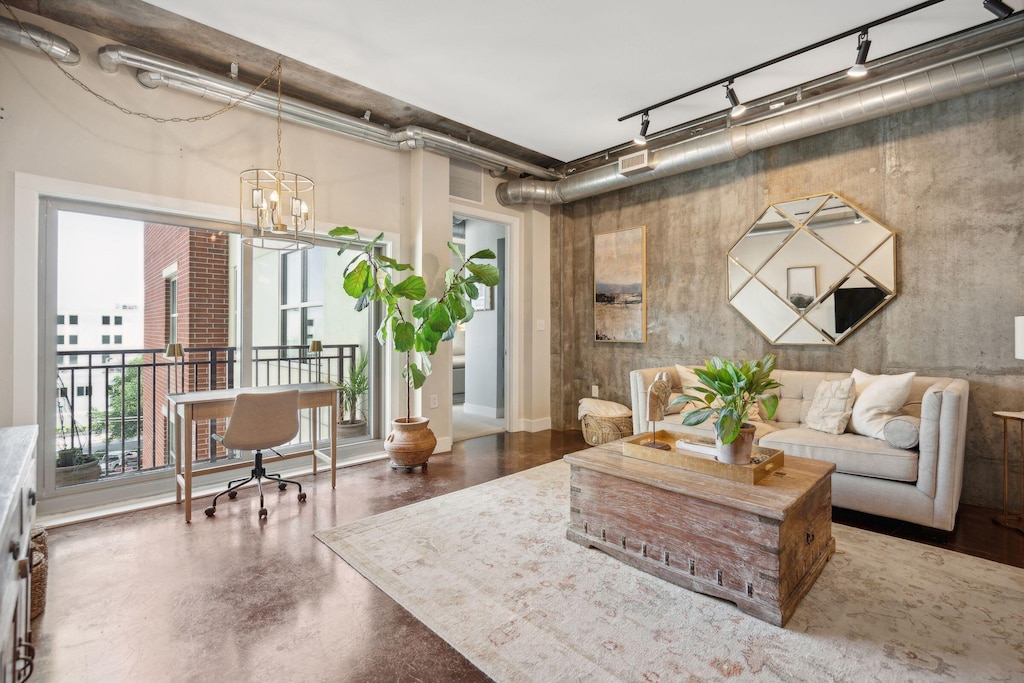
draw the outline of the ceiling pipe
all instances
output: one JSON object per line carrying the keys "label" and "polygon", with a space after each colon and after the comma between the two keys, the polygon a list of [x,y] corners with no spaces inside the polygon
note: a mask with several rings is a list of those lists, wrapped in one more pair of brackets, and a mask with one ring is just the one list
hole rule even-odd
{"label": "ceiling pipe", "polygon": [[16,21],[0,16],[0,39],[33,51],[42,50],[63,64],[76,65],[80,62],[80,53],[77,47],[69,41],[36,25],[24,23],[20,24]]}
{"label": "ceiling pipe", "polygon": [[[551,180],[563,177],[553,171],[417,126],[408,126],[397,130],[289,97],[281,97],[281,113],[283,119],[400,151],[428,148],[447,156],[470,161],[496,174],[512,171]],[[140,84],[148,88],[166,87],[198,96],[229,103],[241,100],[251,92],[251,86],[194,69],[130,47],[109,44],[98,50],[98,62],[103,71],[114,74],[123,66],[138,69],[136,77]],[[276,117],[278,104],[276,92],[258,90],[238,105]]]}
{"label": "ceiling pipe", "polygon": [[617,162],[556,181],[529,179],[516,180],[498,185],[496,195],[502,205],[567,203],[740,158],[751,152],[992,88],[1024,79],[1024,33],[1018,33],[991,44],[956,55],[931,61],[913,69],[871,82],[841,89],[762,116],[749,122],[649,152],[649,161],[654,167],[651,171],[629,176],[619,175]]}

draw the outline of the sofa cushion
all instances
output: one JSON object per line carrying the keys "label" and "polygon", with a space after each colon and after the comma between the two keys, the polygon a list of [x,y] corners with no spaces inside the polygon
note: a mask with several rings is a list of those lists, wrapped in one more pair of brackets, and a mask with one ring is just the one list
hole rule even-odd
{"label": "sofa cushion", "polygon": [[844,433],[852,413],[855,396],[855,388],[854,381],[852,377],[842,380],[822,380],[819,384],[810,408],[806,417],[806,424],[809,428],[831,434],[840,434]]}
{"label": "sofa cushion", "polygon": [[896,375],[871,375],[854,369],[852,375],[855,382],[857,395],[849,427],[849,432],[884,440],[883,429],[886,421],[898,415],[908,399],[916,373],[912,372]]}
{"label": "sofa cushion", "polygon": [[919,443],[921,418],[908,415],[901,415],[887,421],[883,429],[885,440],[892,446],[896,448],[908,449],[916,447]]}
{"label": "sofa cushion", "polygon": [[918,452],[894,448],[885,441],[849,433],[834,435],[802,427],[775,431],[760,438],[759,445],[782,450],[789,455],[835,463],[838,472],[905,482],[916,482],[918,470]]}

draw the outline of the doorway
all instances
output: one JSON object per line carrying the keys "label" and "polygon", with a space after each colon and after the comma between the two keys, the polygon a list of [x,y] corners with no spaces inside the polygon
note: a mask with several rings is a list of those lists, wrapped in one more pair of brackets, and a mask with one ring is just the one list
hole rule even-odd
{"label": "doorway", "polygon": [[453,217],[453,240],[465,254],[469,255],[488,248],[496,254],[495,264],[501,275],[498,286],[480,289],[478,298],[473,301],[474,317],[458,329],[453,344],[453,403],[452,416],[453,438],[455,442],[506,431],[507,300],[508,282],[507,253],[508,225],[457,213]]}

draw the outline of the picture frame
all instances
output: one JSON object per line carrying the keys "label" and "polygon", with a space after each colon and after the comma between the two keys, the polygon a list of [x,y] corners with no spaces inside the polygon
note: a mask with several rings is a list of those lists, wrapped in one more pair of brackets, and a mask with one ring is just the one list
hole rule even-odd
{"label": "picture frame", "polygon": [[646,343],[646,226],[642,225],[602,233],[594,234],[594,338],[596,342]]}
{"label": "picture frame", "polygon": [[816,266],[798,266],[787,268],[787,288],[786,297],[789,302],[798,309],[804,310],[817,298],[816,275]]}

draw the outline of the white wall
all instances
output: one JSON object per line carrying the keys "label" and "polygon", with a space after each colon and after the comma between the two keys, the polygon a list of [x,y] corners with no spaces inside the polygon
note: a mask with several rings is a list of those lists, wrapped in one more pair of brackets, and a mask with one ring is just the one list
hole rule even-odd
{"label": "white wall", "polygon": [[[0,387],[36,379],[38,225],[33,196],[51,191],[75,196],[228,221],[237,219],[238,173],[243,169],[274,164],[276,143],[274,119],[238,108],[203,123],[160,124],[121,113],[74,85],[44,57],[3,42],[0,46],[0,81],[3,85],[4,118],[0,127],[0,327],[31,336],[18,339],[10,332],[0,334]],[[444,275],[438,264],[449,262],[445,242],[451,238],[447,159],[420,150],[407,154],[284,122],[282,166],[316,179],[318,230],[345,223],[372,236],[381,230],[406,244],[429,282]],[[72,72],[98,92],[128,108],[164,117],[204,114],[220,108],[218,103],[163,89],[153,91],[140,87],[129,73],[105,74],[96,65],[96,51],[109,40],[33,16],[25,18],[76,43],[84,59]],[[541,301],[547,317],[548,211],[499,209],[522,225],[522,240],[533,274],[541,276],[524,295],[523,315],[538,316],[531,308]],[[34,420],[36,386],[20,386],[0,392],[0,422],[2,426]],[[449,436],[450,374],[443,372],[432,375],[423,394],[439,396],[439,414],[426,410],[439,439]],[[547,376],[524,391],[519,408],[525,417],[549,419]],[[543,338],[525,334],[520,339],[522,359],[546,358],[549,352],[545,333]],[[494,195],[496,181],[486,176],[484,208],[499,210]],[[434,363],[442,369],[451,365],[447,344]],[[537,365],[518,368],[523,385]]]}
{"label": "white wall", "polygon": [[[499,347],[504,348],[504,339],[498,339],[500,310],[492,298],[492,309],[475,311],[474,317],[466,326],[466,378],[464,411],[498,419],[504,416],[504,397],[498,395],[499,385],[497,380]],[[466,237],[467,257],[483,249],[489,249],[496,252],[498,239],[505,237],[505,226],[493,222],[476,219],[466,219]]]}

